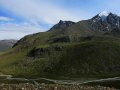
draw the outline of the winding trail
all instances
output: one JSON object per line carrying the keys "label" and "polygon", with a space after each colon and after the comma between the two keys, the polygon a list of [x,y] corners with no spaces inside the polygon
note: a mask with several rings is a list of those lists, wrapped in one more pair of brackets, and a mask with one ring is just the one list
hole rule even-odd
{"label": "winding trail", "polygon": [[120,77],[113,77],[113,78],[99,79],[94,80],[82,81],[81,83],[81,80],[56,80],[44,78],[40,78],[42,79],[54,82],[54,83],[63,84],[79,84],[80,85],[94,82],[108,81],[116,80],[120,80]]}
{"label": "winding trail", "polygon": [[115,77],[113,78],[109,78],[96,80],[88,81],[80,83],[78,84],[85,84],[95,82],[107,81],[120,80],[120,77]]}
{"label": "winding trail", "polygon": [[45,78],[32,79],[20,78],[15,78],[11,75],[0,75],[0,77],[6,77],[7,80],[12,80],[25,81],[29,81],[27,82],[32,81],[34,81],[32,82],[36,85],[40,85],[39,84],[36,80],[40,80],[41,79],[53,82],[57,84],[79,84],[80,85],[94,82],[108,81],[116,80],[120,80],[120,77],[116,77],[103,79],[87,80],[88,81],[83,80],[85,81],[77,80],[57,80]]}

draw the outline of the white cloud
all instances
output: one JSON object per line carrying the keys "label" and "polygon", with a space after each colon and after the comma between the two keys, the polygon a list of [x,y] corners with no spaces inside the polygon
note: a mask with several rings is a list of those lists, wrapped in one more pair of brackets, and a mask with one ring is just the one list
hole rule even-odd
{"label": "white cloud", "polygon": [[0,40],[9,39],[17,39],[17,40],[26,35],[25,33],[17,31],[18,32],[14,31],[6,31],[8,32],[4,31],[0,31]]}
{"label": "white cloud", "polygon": [[[17,23],[13,23],[11,22],[0,24],[0,39],[19,39],[26,35],[38,32],[44,31],[47,30],[43,27],[45,27],[44,24],[48,26],[46,26],[48,30],[49,25],[50,26],[57,23],[60,20],[67,20],[78,21],[79,19],[79,18],[64,9],[61,8],[55,5],[50,3],[44,2],[44,0],[42,0],[38,2],[35,0],[0,0],[0,6],[9,10],[16,15],[20,16],[24,18],[26,22],[21,23],[23,24]],[[5,20],[3,21],[9,20],[13,20],[10,18],[4,17],[0,17],[0,20]],[[44,26],[41,26],[42,25]]]}
{"label": "white cloud", "polygon": [[51,3],[44,2],[44,0],[39,1],[41,2],[37,2],[34,0],[0,0],[0,5],[1,5],[9,9],[13,12],[24,17],[28,19],[28,20],[35,21],[35,23],[39,21],[44,22],[50,24],[55,24],[59,20],[63,19],[61,20],[69,20],[78,21],[78,18],[70,13],[64,10],[59,7],[54,5],[55,4],[49,4]]}
{"label": "white cloud", "polygon": [[0,16],[0,21],[9,21],[14,20],[14,19],[2,16]]}
{"label": "white cloud", "polygon": [[4,24],[0,25],[0,40],[5,39],[19,39],[26,35],[31,34],[42,31],[44,30],[39,27],[37,27],[30,25],[26,24],[22,25],[12,24],[14,23],[7,23],[9,24]]}
{"label": "white cloud", "polygon": [[[113,1],[115,0],[96,0],[92,0],[90,4],[90,2],[88,2],[89,5],[87,6],[86,1],[88,0],[85,0],[84,4],[80,6],[69,6],[69,0],[68,1],[68,5],[65,5],[72,8],[66,8],[64,5],[62,8],[62,5],[55,5],[54,1],[58,1],[57,0],[0,0],[0,7],[7,9],[9,12],[9,10],[14,14],[18,16],[20,16],[25,19],[26,22],[23,22],[23,24],[16,23],[18,24],[12,23],[4,23],[0,25],[0,39],[7,38],[20,38],[24,36],[25,35],[38,32],[44,31],[47,29],[44,29],[44,24],[48,26],[51,26],[55,24],[60,20],[67,20],[76,21],[76,22],[81,20],[82,19],[90,18],[96,14],[97,14],[106,8],[106,10],[110,10],[114,12],[114,11],[117,12],[118,10],[118,13],[120,8],[119,5],[120,0],[116,0],[116,2]],[[13,20],[10,18],[4,17],[0,17],[0,20]],[[64,0],[59,0],[59,1],[64,2]],[[78,0],[78,3],[80,3],[80,0]],[[107,7],[104,7],[105,6]],[[82,8],[83,7],[85,8]]]}

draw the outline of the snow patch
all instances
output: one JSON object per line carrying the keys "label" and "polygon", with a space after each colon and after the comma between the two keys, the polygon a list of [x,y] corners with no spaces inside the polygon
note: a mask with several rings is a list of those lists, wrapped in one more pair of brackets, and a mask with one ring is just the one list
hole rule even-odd
{"label": "snow patch", "polygon": [[99,14],[99,15],[103,21],[106,20],[107,17],[110,13],[106,11],[104,11]]}
{"label": "snow patch", "polygon": [[106,11],[104,11],[99,14],[100,17],[105,16],[107,17],[110,13]]}

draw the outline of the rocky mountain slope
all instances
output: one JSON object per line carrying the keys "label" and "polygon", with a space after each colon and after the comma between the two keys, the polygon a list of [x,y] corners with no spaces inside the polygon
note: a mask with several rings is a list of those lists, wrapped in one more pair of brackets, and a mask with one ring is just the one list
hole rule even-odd
{"label": "rocky mountain slope", "polygon": [[102,12],[96,16],[92,18],[92,26],[96,29],[100,31],[109,32],[113,32],[118,33],[120,30],[120,17],[115,14],[114,14],[107,12],[103,11],[105,12]]}

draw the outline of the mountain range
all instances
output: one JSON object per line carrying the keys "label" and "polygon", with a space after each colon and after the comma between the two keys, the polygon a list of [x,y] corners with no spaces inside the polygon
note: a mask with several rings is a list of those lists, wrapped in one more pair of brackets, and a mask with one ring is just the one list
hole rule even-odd
{"label": "mountain range", "polygon": [[11,39],[9,40],[0,40],[0,52],[5,51],[11,48],[12,48],[12,46],[18,41],[16,40]]}
{"label": "mountain range", "polygon": [[6,74],[11,74],[15,76],[22,76],[37,77],[35,76],[44,77],[52,77],[50,78],[61,77],[108,77],[119,76],[120,74],[120,42],[120,17],[115,14],[108,12],[105,11],[100,13],[92,18],[88,20],[78,21],[80,22],[64,21],[60,20],[60,22],[52,27],[51,29],[46,32],[42,32],[26,36],[17,42],[10,51],[5,52],[7,53],[0,54],[0,71]]}

